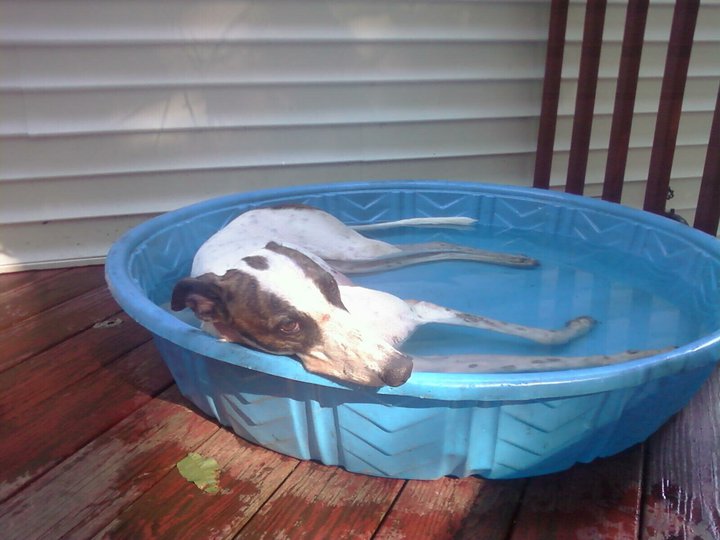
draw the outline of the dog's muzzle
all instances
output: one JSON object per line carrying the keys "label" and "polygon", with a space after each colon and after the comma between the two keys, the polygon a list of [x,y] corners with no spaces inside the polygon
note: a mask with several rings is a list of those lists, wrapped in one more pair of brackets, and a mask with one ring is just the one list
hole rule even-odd
{"label": "dog's muzzle", "polygon": [[412,358],[394,349],[387,344],[383,347],[377,347],[375,355],[367,352],[354,351],[350,354],[334,354],[318,349],[297,355],[307,370],[314,373],[357,384],[372,387],[393,386],[399,386],[403,384],[410,378],[413,368]]}
{"label": "dog's muzzle", "polygon": [[402,385],[410,378],[413,368],[413,364],[412,360],[409,356],[399,353],[396,357],[392,359],[382,371],[378,375],[381,381],[388,386],[395,387]]}

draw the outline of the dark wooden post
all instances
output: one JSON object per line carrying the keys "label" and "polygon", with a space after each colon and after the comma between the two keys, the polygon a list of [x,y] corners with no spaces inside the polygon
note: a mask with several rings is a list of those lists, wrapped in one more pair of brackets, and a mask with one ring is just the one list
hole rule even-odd
{"label": "dark wooden post", "polygon": [[619,203],[621,199],[626,167],[638,80],[647,16],[649,0],[629,0],[628,4],[616,93],[602,196],[606,200]]}
{"label": "dark wooden post", "polygon": [[710,134],[706,158],[698,201],[697,211],[693,227],[712,235],[717,235],[720,218],[720,90],[719,88]]}
{"label": "dark wooden post", "polygon": [[674,12],[663,80],[653,146],[651,154],[647,186],[644,203],[644,209],[657,214],[664,214],[677,136],[685,85],[699,6],[699,0],[676,1]]}
{"label": "dark wooden post", "polygon": [[601,52],[606,6],[606,0],[588,0],[586,10],[576,103],[573,125],[566,186],[566,192],[577,194],[582,194],[584,189],[594,110],[598,74]]}
{"label": "dark wooden post", "polygon": [[538,188],[549,188],[554,146],[564,50],[568,10],[568,0],[552,0],[549,26],[542,100],[538,134],[538,138],[533,185]]}

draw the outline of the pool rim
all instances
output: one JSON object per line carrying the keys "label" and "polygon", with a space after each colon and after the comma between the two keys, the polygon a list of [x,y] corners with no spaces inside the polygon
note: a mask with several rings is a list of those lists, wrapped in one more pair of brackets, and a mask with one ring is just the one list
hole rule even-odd
{"label": "pool rim", "polygon": [[635,386],[655,378],[717,362],[720,348],[720,328],[668,352],[620,364],[568,370],[541,372],[476,374],[415,372],[403,386],[374,389],[345,384],[307,372],[297,360],[256,351],[234,344],[222,343],[204,332],[181,321],[150,300],[137,281],[130,276],[128,264],[134,251],[141,245],[166,229],[198,215],[231,207],[270,202],[274,199],[361,191],[414,190],[418,189],[459,193],[463,191],[485,196],[523,198],[546,204],[575,206],[646,224],[695,244],[720,263],[720,242],[712,236],[658,215],[598,199],[527,187],[499,185],[476,182],[439,180],[377,180],[373,181],[312,184],[289,188],[274,188],[233,194],[212,198],[165,213],[141,223],[125,233],[111,247],[106,260],[106,280],[115,299],[131,317],[154,334],[197,354],[271,375],[325,387],[348,390],[361,390],[375,394],[458,401],[465,400],[483,401],[530,400],[576,396]]}

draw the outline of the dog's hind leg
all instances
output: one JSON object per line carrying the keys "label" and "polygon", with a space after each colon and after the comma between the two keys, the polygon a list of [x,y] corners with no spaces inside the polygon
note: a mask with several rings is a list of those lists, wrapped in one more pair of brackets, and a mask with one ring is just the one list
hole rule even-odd
{"label": "dog's hind leg", "polygon": [[504,373],[525,372],[558,371],[568,369],[576,369],[611,365],[652,356],[670,351],[673,347],[668,348],[634,351],[629,351],[611,354],[578,356],[556,356],[504,355],[483,354],[479,355],[469,354],[447,355],[413,356],[413,371],[418,372],[455,373]]}
{"label": "dog's hind leg", "polygon": [[437,242],[424,244],[396,245],[399,251],[374,257],[343,260],[327,259],[326,262],[339,271],[348,274],[358,274],[384,271],[427,262],[456,260],[457,261],[468,261],[522,268],[533,268],[539,265],[538,261],[524,255],[493,252],[446,243]]}
{"label": "dog's hind leg", "polygon": [[406,303],[411,307],[418,324],[438,323],[470,327],[487,330],[523,338],[545,345],[555,345],[564,344],[584,335],[591,330],[596,321],[590,317],[583,316],[568,321],[563,328],[551,330],[515,324],[462,312],[427,302],[410,300]]}
{"label": "dog's hind leg", "polygon": [[522,254],[513,254],[489,251],[445,242],[428,242],[428,243],[396,245],[406,256],[441,256],[446,260],[460,260],[482,262],[507,266],[530,268],[538,267],[540,264],[538,260]]}
{"label": "dog's hind leg", "polygon": [[398,227],[431,227],[454,228],[466,228],[476,223],[477,219],[466,217],[419,217],[417,218],[412,218],[366,224],[354,225],[349,225],[349,227],[357,231],[381,230]]}

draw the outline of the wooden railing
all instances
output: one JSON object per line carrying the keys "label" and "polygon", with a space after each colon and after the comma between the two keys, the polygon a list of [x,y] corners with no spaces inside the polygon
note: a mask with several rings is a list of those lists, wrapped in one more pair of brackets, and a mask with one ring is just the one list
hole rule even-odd
{"label": "wooden railing", "polygon": [[[683,99],[700,0],[687,0],[675,4],[648,173],[643,208],[657,214],[666,214],[666,203]],[[602,195],[603,200],[620,202],[622,194],[649,0],[629,0],[625,25]],[[584,192],[606,7],[606,0],[587,0],[578,82],[565,192],[578,194]],[[534,177],[534,187],[549,189],[558,109],[569,0],[552,0],[545,73]],[[708,234],[717,235],[720,216],[720,95],[719,91],[709,137],[694,226]]]}

